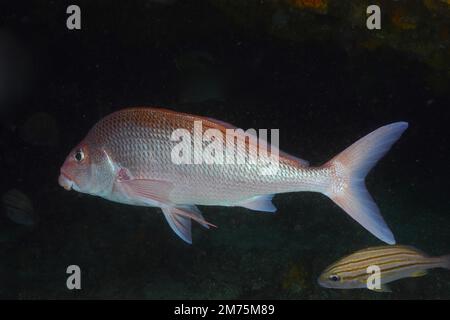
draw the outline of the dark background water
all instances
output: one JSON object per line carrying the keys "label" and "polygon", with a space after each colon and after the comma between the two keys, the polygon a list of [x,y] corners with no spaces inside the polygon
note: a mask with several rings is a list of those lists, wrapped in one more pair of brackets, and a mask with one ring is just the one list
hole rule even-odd
{"label": "dark background water", "polygon": [[[159,106],[220,119],[244,128],[280,128],[280,148],[318,165],[325,162],[357,139],[384,124],[401,120],[409,122],[410,127],[368,177],[367,185],[399,243],[413,245],[433,255],[450,254],[450,200],[448,194],[449,165],[448,138],[450,95],[445,70],[434,67],[406,52],[383,46],[374,50],[354,49],[350,44],[366,30],[343,28],[338,42],[319,36],[308,36],[296,41],[268,31],[271,27],[237,22],[223,8],[223,1],[173,1],[78,1],[82,11],[82,30],[66,30],[67,1],[19,1],[0,4],[0,26],[1,194],[15,187],[31,199],[37,217],[34,226],[26,227],[8,220],[3,207],[0,229],[0,298],[245,298],[332,299],[450,298],[450,271],[434,270],[426,277],[405,279],[392,284],[393,293],[374,293],[367,290],[336,291],[319,287],[315,280],[325,267],[339,258],[356,250],[381,243],[324,196],[311,193],[284,194],[275,197],[278,214],[255,213],[242,208],[202,207],[205,217],[220,228],[207,231],[195,224],[192,246],[185,244],[172,232],[158,209],[131,207],[64,190],[57,183],[59,169],[67,154],[99,119],[112,111],[131,106]],[[74,263],[82,268],[82,290],[69,291],[66,287],[66,267]],[[322,14],[309,29],[319,28],[337,19]],[[286,16],[272,18],[271,24],[283,23]],[[249,1],[256,8],[264,3]],[[418,30],[417,42],[423,41]]]}

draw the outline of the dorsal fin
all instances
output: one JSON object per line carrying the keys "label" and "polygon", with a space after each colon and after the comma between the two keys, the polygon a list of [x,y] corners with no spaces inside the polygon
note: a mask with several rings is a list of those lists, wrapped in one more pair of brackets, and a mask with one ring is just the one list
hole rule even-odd
{"label": "dorsal fin", "polygon": [[237,127],[227,122],[219,120],[213,118],[207,117],[206,119],[220,126],[222,126],[226,128],[227,129],[237,129]]}

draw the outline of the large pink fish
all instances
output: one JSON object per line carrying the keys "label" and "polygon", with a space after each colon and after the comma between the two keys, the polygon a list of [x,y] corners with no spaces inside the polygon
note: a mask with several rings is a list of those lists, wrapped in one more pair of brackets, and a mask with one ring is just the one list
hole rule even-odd
{"label": "large pink fish", "polygon": [[408,125],[404,122],[393,123],[382,127],[359,140],[322,166],[310,167],[306,161],[280,152],[278,171],[273,174],[263,174],[255,163],[219,164],[177,164],[172,161],[171,152],[177,142],[170,139],[175,129],[184,128],[193,134],[195,121],[202,121],[203,130],[216,129],[222,132],[234,127],[223,122],[208,118],[156,108],[130,108],[113,113],[99,121],[70,153],[61,168],[59,184],[66,189],[99,196],[112,201],[134,205],[160,207],[172,229],[186,242],[191,243],[191,218],[206,227],[211,224],[205,220],[195,205],[239,206],[255,210],[270,212],[277,211],[271,201],[274,194],[280,193],[306,191],[319,192],[329,197],[359,223],[378,238],[390,244],[396,243],[394,237],[365,187],[364,179],[367,173],[401,135]]}

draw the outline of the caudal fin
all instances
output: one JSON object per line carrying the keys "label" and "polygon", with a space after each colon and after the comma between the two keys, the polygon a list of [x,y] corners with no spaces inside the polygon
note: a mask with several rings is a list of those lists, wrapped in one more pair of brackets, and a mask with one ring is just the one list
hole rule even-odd
{"label": "caudal fin", "polygon": [[450,269],[450,254],[445,255],[438,258],[441,260],[441,267],[443,268]]}
{"label": "caudal fin", "polygon": [[368,192],[366,188],[364,180],[367,174],[376,163],[390,148],[394,142],[396,142],[409,125],[405,122],[397,122],[382,127],[374,131],[356,142],[328,162],[324,167],[330,167],[333,171],[334,177],[330,186],[325,193],[330,198],[365,228],[381,240],[389,244],[395,244],[395,238],[383,219],[377,206]]}

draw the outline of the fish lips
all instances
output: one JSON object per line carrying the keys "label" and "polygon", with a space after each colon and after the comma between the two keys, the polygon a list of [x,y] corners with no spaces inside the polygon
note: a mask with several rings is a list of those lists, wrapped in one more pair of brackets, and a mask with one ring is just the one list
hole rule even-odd
{"label": "fish lips", "polygon": [[73,188],[74,184],[73,180],[66,174],[62,170],[58,179],[58,182],[60,186],[69,191]]}
{"label": "fish lips", "polygon": [[320,277],[317,279],[317,283],[322,287],[329,288],[329,286],[326,282],[326,281],[323,280],[322,277]]}
{"label": "fish lips", "polygon": [[320,276],[317,280],[317,282],[321,287],[326,288],[337,289],[341,288],[341,283],[337,282],[338,283],[331,282],[325,277],[324,276]]}

